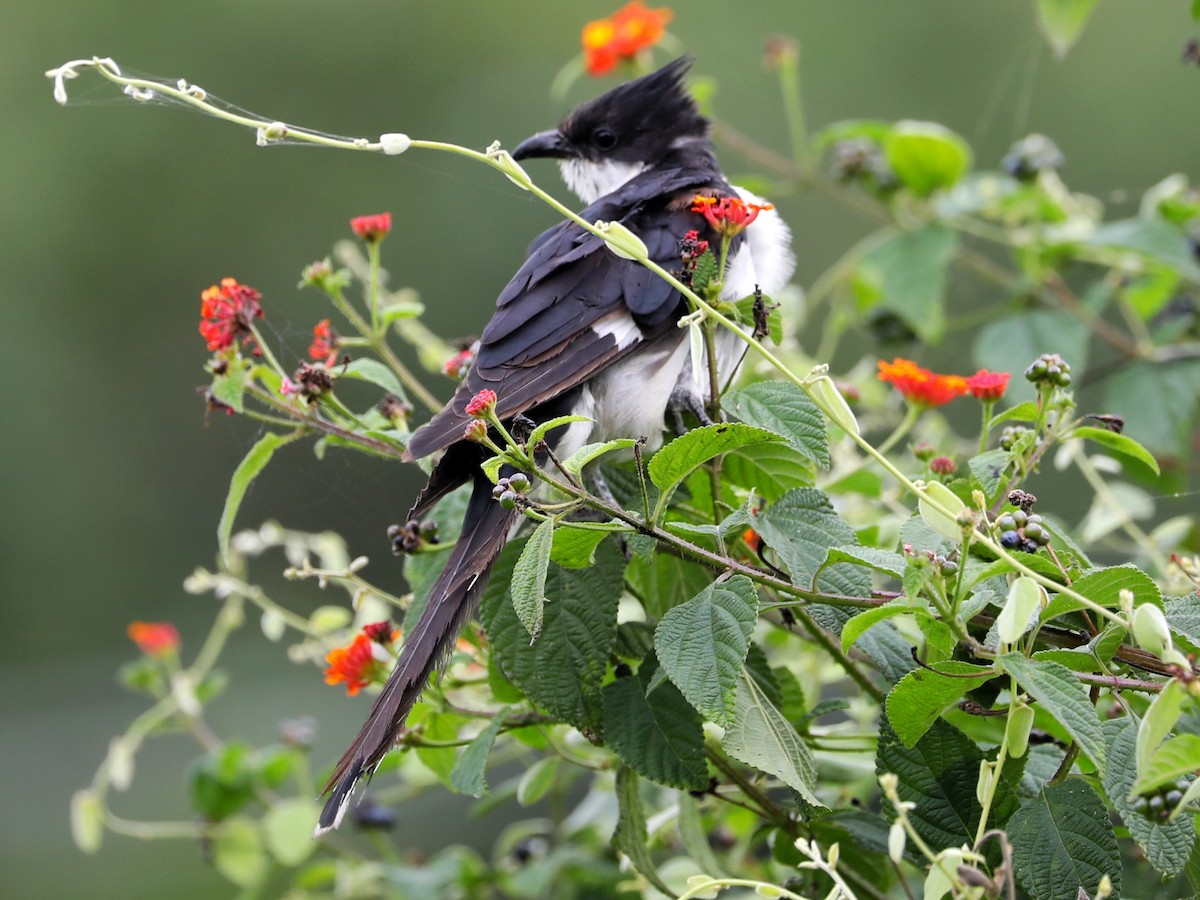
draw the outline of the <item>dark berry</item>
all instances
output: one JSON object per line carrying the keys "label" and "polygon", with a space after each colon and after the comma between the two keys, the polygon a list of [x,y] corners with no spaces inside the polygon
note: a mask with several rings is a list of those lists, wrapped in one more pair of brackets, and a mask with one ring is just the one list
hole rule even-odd
{"label": "dark berry", "polygon": [[1000,536],[1000,544],[1007,549],[1014,549],[1019,546],[1021,539],[1017,531],[1010,530],[1002,532]]}

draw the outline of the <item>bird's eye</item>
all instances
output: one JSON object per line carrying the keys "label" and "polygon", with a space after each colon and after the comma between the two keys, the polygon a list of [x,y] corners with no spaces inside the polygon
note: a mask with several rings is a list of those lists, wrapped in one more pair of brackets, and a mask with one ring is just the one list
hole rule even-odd
{"label": "bird's eye", "polygon": [[594,147],[599,150],[604,151],[610,150],[617,144],[617,136],[611,129],[603,127],[597,129],[593,134],[591,140]]}

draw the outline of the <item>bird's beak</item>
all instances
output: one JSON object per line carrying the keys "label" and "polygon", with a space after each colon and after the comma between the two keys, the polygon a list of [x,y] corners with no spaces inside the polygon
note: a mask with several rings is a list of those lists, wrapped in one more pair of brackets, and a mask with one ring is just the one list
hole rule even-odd
{"label": "bird's beak", "polygon": [[516,160],[532,158],[549,158],[560,159],[575,155],[572,148],[559,131],[552,130],[538,133],[521,142],[512,152],[512,157]]}

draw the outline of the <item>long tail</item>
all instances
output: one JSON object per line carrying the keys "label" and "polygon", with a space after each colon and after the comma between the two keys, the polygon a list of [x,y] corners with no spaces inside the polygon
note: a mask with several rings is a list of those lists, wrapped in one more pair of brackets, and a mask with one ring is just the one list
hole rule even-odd
{"label": "long tail", "polygon": [[[359,780],[372,774],[392,746],[430,677],[452,647],[465,622],[474,611],[486,585],[491,566],[506,541],[515,513],[502,507],[492,497],[492,486],[475,465],[471,497],[465,514],[462,531],[443,570],[431,590],[426,608],[405,639],[397,664],[360,731],[337,764],[323,790],[328,796],[313,837],[338,827]],[[435,474],[413,510],[418,513],[446,492],[446,480]]]}

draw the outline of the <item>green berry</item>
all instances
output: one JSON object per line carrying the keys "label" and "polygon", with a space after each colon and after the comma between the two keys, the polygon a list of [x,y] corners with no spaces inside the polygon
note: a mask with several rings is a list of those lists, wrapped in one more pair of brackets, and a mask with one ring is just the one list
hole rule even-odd
{"label": "green berry", "polygon": [[516,508],[517,504],[517,494],[510,490],[506,490],[499,496],[499,502],[502,507],[508,510],[512,510]]}
{"label": "green berry", "polygon": [[1010,514],[1003,514],[996,519],[995,526],[1002,531],[1015,531],[1018,527],[1014,516]]}
{"label": "green berry", "polygon": [[1025,525],[1024,530],[1024,536],[1028,539],[1041,543],[1045,531],[1040,523],[1032,522]]}

